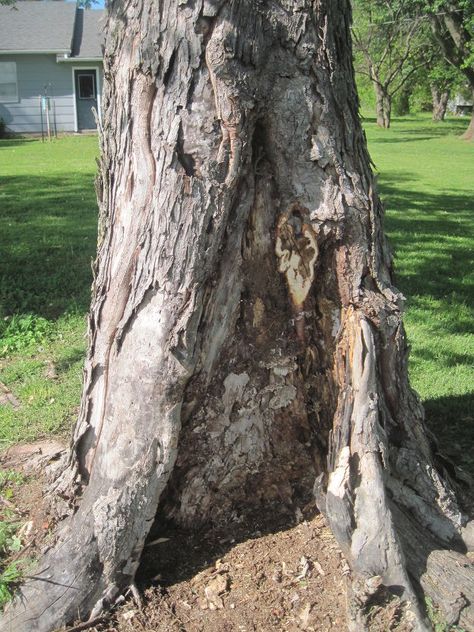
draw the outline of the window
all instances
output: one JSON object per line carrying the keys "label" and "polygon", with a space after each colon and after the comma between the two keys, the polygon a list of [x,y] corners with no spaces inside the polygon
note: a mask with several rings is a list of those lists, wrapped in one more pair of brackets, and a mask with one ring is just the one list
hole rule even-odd
{"label": "window", "polygon": [[18,101],[17,72],[16,67],[16,62],[0,62],[0,102],[6,103],[7,102],[13,102]]}
{"label": "window", "polygon": [[90,73],[86,74],[78,74],[79,99],[94,99],[96,95],[95,94],[95,78],[93,74]]}

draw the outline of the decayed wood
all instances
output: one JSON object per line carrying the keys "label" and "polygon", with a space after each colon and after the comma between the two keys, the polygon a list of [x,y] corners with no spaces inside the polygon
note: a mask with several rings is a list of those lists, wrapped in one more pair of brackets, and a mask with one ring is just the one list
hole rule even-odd
{"label": "decayed wood", "polygon": [[247,510],[292,511],[314,494],[354,569],[356,580],[350,612],[361,630],[373,587],[396,591],[412,629],[427,629],[419,594],[421,586],[452,619],[472,622],[471,570],[466,567],[461,594],[448,599],[448,584],[439,580],[440,558],[433,551],[457,549],[441,558],[448,567],[461,559],[466,520],[426,438],[421,407],[407,382],[405,339],[400,317],[402,298],[391,284],[391,263],[382,233],[382,210],[374,190],[365,143],[358,118],[349,40],[350,7],[346,0],[284,0],[279,3],[219,0],[182,4],[176,0],[112,1],[107,29],[101,173],[97,183],[101,216],[82,404],[68,465],[53,487],[57,512],[67,515],[53,545],[0,623],[0,630],[47,632],[71,620],[95,618],[132,584],[147,534],[155,517],[197,526],[211,520],[224,522]]}

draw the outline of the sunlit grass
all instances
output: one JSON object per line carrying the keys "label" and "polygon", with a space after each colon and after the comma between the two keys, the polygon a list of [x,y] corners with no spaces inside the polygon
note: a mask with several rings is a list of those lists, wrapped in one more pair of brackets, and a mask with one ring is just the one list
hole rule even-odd
{"label": "sunlit grass", "polygon": [[455,452],[474,472],[474,457],[471,453],[474,439],[474,145],[458,138],[468,123],[463,119],[453,119],[441,124],[433,124],[426,115],[395,120],[390,130],[380,130],[368,119],[364,124],[371,154],[378,171],[379,188],[386,207],[386,229],[395,253],[396,283],[408,299],[405,323],[411,347],[410,372],[412,384],[422,397],[430,424],[443,440],[443,448]]}
{"label": "sunlit grass", "polygon": [[67,432],[76,414],[80,395],[82,367],[85,350],[85,316],[90,302],[91,261],[95,254],[97,214],[94,186],[95,158],[98,152],[97,136],[62,138],[51,143],[38,140],[13,139],[0,142],[0,296],[0,379],[14,394],[20,404],[19,409],[8,405],[0,406],[0,448],[14,442],[31,440],[46,435]]}

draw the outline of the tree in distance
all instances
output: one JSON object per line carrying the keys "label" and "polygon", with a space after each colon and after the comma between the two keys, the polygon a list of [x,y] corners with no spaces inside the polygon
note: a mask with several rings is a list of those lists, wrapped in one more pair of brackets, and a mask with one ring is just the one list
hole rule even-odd
{"label": "tree in distance", "polygon": [[[440,47],[446,61],[455,68],[462,72],[467,82],[472,95],[472,101],[474,106],[474,3],[470,0],[407,0],[407,13],[414,19],[424,15],[430,22],[433,34]],[[463,136],[467,140],[472,140],[474,136],[474,107],[468,128]]]}
{"label": "tree in distance", "polygon": [[427,66],[433,55],[428,22],[423,16],[415,15],[407,18],[408,11],[411,6],[410,0],[398,0],[394,3],[383,0],[353,0],[354,24],[352,30],[354,45],[356,70],[370,79],[375,92],[377,125],[384,128],[390,128],[393,98],[407,87],[420,69]]}

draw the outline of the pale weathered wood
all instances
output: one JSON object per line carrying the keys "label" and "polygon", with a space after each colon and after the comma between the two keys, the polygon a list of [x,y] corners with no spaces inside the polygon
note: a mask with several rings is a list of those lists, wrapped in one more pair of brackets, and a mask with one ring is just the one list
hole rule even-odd
{"label": "pale weathered wood", "polygon": [[[424,429],[422,408],[407,382],[406,345],[401,320],[402,297],[391,284],[391,263],[382,233],[382,209],[374,190],[364,138],[358,118],[349,39],[350,8],[346,0],[210,1],[114,0],[107,27],[101,171],[98,186],[101,214],[99,248],[89,326],[89,346],[82,403],[68,466],[54,484],[56,510],[63,514],[79,506],[60,526],[56,544],[42,557],[35,579],[28,581],[0,624],[0,630],[47,632],[72,620],[97,616],[131,585],[154,516],[197,527],[209,521],[230,522],[245,511],[292,512],[312,498],[313,491],[365,591],[354,589],[353,620],[363,626],[369,586],[382,584],[399,595],[414,630],[428,627],[419,598],[420,584],[444,606],[446,590],[431,587],[440,565],[420,543],[437,542],[440,549],[463,548],[460,532],[466,523],[452,487],[436,462]],[[465,603],[456,597],[449,616],[472,621],[472,594]]]}

